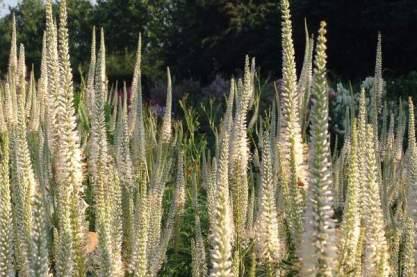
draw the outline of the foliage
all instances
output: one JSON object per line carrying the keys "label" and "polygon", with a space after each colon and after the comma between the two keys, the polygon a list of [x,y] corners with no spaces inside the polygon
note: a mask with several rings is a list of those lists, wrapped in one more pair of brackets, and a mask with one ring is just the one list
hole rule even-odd
{"label": "foliage", "polygon": [[[239,59],[246,54],[255,56],[264,76],[279,77],[281,69],[279,19],[279,3],[273,0],[249,1],[200,0],[196,1],[184,0],[130,1],[112,0],[99,0],[93,5],[87,0],[68,0],[69,34],[77,40],[70,40],[71,58],[75,69],[81,66],[84,72],[88,66],[88,39],[91,25],[102,26],[107,34],[108,62],[108,74],[110,80],[131,80],[131,63],[133,59],[137,34],[141,32],[146,43],[143,48],[144,56],[144,84],[164,80],[164,65],[170,65],[177,77],[178,81],[192,79],[199,81],[205,86],[220,74],[224,76],[241,75]],[[372,73],[373,42],[378,32],[388,34],[383,41],[385,58],[384,67],[385,73],[393,78],[407,74],[414,69],[409,65],[416,63],[415,53],[417,49],[417,40],[407,32],[417,28],[417,10],[413,0],[406,0],[399,3],[386,0],[382,1],[317,2],[308,0],[293,0],[294,44],[296,52],[304,51],[304,19],[314,26],[324,19],[331,25],[328,35],[331,42],[328,47],[329,55],[333,57],[329,77],[342,76],[346,79],[357,79]],[[12,10],[16,15],[19,28],[19,39],[26,45],[34,45],[27,51],[28,65],[34,63],[38,69],[40,59],[41,41],[44,18],[41,0],[23,0]],[[1,37],[0,59],[3,73],[7,62],[7,53],[6,48],[9,41],[11,13],[0,20]],[[74,71],[75,77],[79,79],[78,70]],[[402,51],[399,55],[396,50],[401,46]],[[301,57],[297,57],[297,64],[301,64]],[[415,93],[407,90],[408,95]]]}

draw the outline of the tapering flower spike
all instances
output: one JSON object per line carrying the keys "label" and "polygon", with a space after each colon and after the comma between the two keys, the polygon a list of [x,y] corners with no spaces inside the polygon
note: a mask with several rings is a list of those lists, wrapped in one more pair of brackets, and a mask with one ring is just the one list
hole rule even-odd
{"label": "tapering flower spike", "polygon": [[43,35],[42,50],[42,54],[40,74],[40,79],[38,80],[38,84],[37,91],[38,89],[39,109],[40,123],[43,127],[47,125],[47,120],[49,112],[48,97],[49,99],[48,86],[48,73],[47,54],[48,56],[47,49],[47,41],[46,34],[45,31]]}
{"label": "tapering flower spike", "polygon": [[32,225],[33,225],[31,237],[32,241],[31,250],[31,275],[33,276],[46,277],[50,276],[49,273],[48,238],[48,234],[47,215],[44,201],[42,192],[40,191],[40,187],[35,188],[33,206],[33,221]]}
{"label": "tapering flower spike", "polygon": [[409,105],[409,111],[408,134],[408,146],[406,155],[407,159],[407,181],[406,185],[407,207],[408,213],[415,221],[417,218],[417,202],[416,198],[417,194],[417,152],[415,132],[415,120],[414,105],[412,100],[410,96],[408,103]]}
{"label": "tapering flower spike", "polygon": [[210,277],[219,277],[232,276],[232,248],[233,232],[232,223],[233,225],[231,214],[229,193],[228,176],[228,162],[229,140],[229,135],[227,130],[223,136],[222,141],[216,180],[217,193],[215,205],[215,212],[210,231],[212,237],[210,241],[211,241],[212,250],[210,255],[211,265]]}
{"label": "tapering flower spike", "polygon": [[[134,74],[134,80],[135,88],[132,84],[132,92],[135,96],[132,108],[133,109],[131,120],[134,123],[131,141],[132,149],[132,160],[136,170],[135,174],[144,182],[147,169],[146,161],[145,136],[146,138],[144,123],[144,116],[142,94],[141,66],[141,53],[142,43],[141,34],[139,34],[138,44],[137,57]],[[133,120],[133,113],[135,114],[135,118]]]}
{"label": "tapering flower spike", "polygon": [[132,257],[129,266],[129,271],[133,273],[135,277],[143,277],[147,276],[148,270],[148,258],[147,254],[148,240],[148,227],[150,208],[148,198],[148,193],[145,186],[142,186],[140,193],[137,197],[137,203],[136,205],[137,209],[134,222],[135,224],[134,228],[136,236],[134,236],[132,248]]}
{"label": "tapering flower spike", "polygon": [[0,137],[0,276],[13,276],[15,271],[13,263],[13,238],[12,205],[10,191],[9,166],[9,137],[7,131],[1,130]]}
{"label": "tapering flower spike", "polygon": [[331,167],[331,161],[328,126],[328,89],[326,75],[326,23],[321,21],[317,43],[315,62],[315,80],[313,90],[313,105],[311,113],[311,137],[310,170],[310,181],[307,199],[308,203],[306,212],[304,242],[303,241],[301,255],[303,264],[302,271],[302,276],[333,276],[335,263],[335,223],[333,217],[333,206]]}
{"label": "tapering flower spike", "polygon": [[360,203],[359,201],[360,197],[358,157],[358,142],[356,120],[354,120],[352,124],[352,129],[350,137],[351,141],[350,147],[348,168],[348,179],[346,197],[344,208],[343,219],[341,227],[341,235],[339,243],[338,264],[338,272],[343,275],[347,272],[357,272],[356,260],[354,258],[357,254],[358,245],[360,236]]}
{"label": "tapering flower spike", "polygon": [[378,183],[378,176],[374,139],[374,131],[371,124],[367,124],[366,157],[366,168],[367,174],[366,181],[366,186],[363,193],[366,200],[364,214],[365,231],[364,262],[364,273],[367,276],[389,276],[388,250],[385,235],[385,226],[380,194],[380,187]]}
{"label": "tapering flower spike", "polygon": [[79,137],[76,127],[75,109],[73,103],[74,95],[68,42],[67,15],[66,0],[60,2],[58,42],[59,78],[50,80],[55,81],[56,95],[56,106],[55,114],[60,120],[59,125],[56,126],[56,140],[54,158],[55,175],[54,177],[57,184],[58,210],[61,213],[59,217],[58,231],[60,240],[59,245],[59,258],[57,262],[57,269],[61,275],[71,274],[82,277],[85,273],[85,229],[85,205],[83,199],[81,156]]}
{"label": "tapering flower spike", "polygon": [[[253,100],[254,88],[255,63],[254,59],[250,60],[248,56],[245,57],[245,68],[243,82],[238,87],[236,92],[237,96],[236,111],[234,116],[231,130],[223,130],[223,132],[231,131],[231,141],[235,142],[230,145],[229,179],[231,191],[231,197],[233,205],[233,215],[236,232],[236,239],[238,249],[245,239],[245,230],[249,197],[248,174],[248,167],[250,152],[247,134],[247,116],[250,106],[251,101]],[[226,111],[224,128],[230,128],[227,126],[230,122],[231,102],[234,98],[230,98],[228,104],[229,106]],[[228,97],[233,97],[234,93],[234,86],[231,92]]]}
{"label": "tapering flower spike", "polygon": [[258,253],[257,256],[265,266],[268,274],[271,276],[275,276],[280,258],[282,254],[281,244],[279,240],[279,232],[277,208],[276,206],[275,189],[276,185],[274,185],[272,168],[271,151],[271,142],[269,134],[265,133],[263,140],[262,165],[261,172],[261,182],[260,201],[259,214],[256,223],[256,232]]}
{"label": "tapering flower spike", "polygon": [[11,41],[11,45],[9,57],[9,66],[8,70],[9,78],[16,76],[18,63],[17,58],[17,43],[16,18],[14,12],[12,15],[12,24],[11,29],[12,27]]}
{"label": "tapering flower spike", "polygon": [[[12,185],[11,191],[12,195],[14,224],[15,242],[15,253],[18,272],[23,275],[30,273],[30,243],[32,215],[32,204],[33,190],[35,186],[35,179],[26,132],[27,130],[24,105],[24,100],[20,94],[17,100],[17,123],[11,134],[11,148],[10,153]],[[24,68],[24,47],[20,48],[20,68]],[[22,70],[19,70],[17,79],[20,83],[24,82],[24,74]],[[23,90],[26,85],[20,84],[18,91]]]}
{"label": "tapering flower spike", "polygon": [[400,258],[400,272],[401,276],[412,277],[410,276],[415,276],[415,224],[413,219],[407,216],[404,221],[404,228],[402,238],[402,243],[403,245]]}
{"label": "tapering flower spike", "polygon": [[137,48],[136,56],[136,60],[134,68],[133,75],[131,91],[131,107],[129,117],[129,133],[132,134],[135,127],[136,123],[138,108],[138,102],[143,100],[138,98],[142,96],[141,74],[142,48],[142,36],[140,32],[139,34]]}
{"label": "tapering flower spike", "polygon": [[47,72],[48,102],[48,110],[49,116],[47,117],[48,123],[48,141],[49,147],[52,153],[56,151],[57,138],[59,130],[59,124],[62,120],[62,114],[60,106],[59,92],[61,83],[59,73],[60,68],[59,67],[58,53],[57,30],[53,15],[52,6],[52,0],[47,0],[45,5],[46,15],[46,29],[47,61]]}
{"label": "tapering flower spike", "polygon": [[171,116],[172,110],[172,86],[171,75],[169,67],[167,67],[167,96],[166,100],[165,111],[161,128],[160,137],[161,142],[166,144],[166,143],[170,142],[172,135],[172,122],[171,124],[172,118],[171,120],[172,114]]}
{"label": "tapering flower spike", "polygon": [[95,26],[93,26],[92,35],[91,45],[90,58],[90,62],[87,80],[86,97],[87,108],[88,108],[90,118],[93,117],[94,105],[95,101],[94,100],[94,86],[95,80],[96,58],[96,30]]}
{"label": "tapering flower spike", "polygon": [[[309,183],[307,181],[306,149],[302,139],[302,132],[300,124],[300,117],[299,113],[300,103],[297,93],[297,82],[295,58],[295,54],[292,33],[292,26],[290,8],[290,4],[288,0],[281,0],[282,65],[282,84],[279,90],[281,94],[277,96],[279,100],[278,131],[276,149],[280,149],[281,153],[280,162],[283,172],[289,175],[288,182],[288,202],[286,213],[289,215],[288,220],[291,236],[289,243],[297,247],[300,242],[300,233],[302,229],[302,220],[301,216],[305,208],[305,194],[308,188]],[[299,183],[303,183],[303,186],[298,186]]]}

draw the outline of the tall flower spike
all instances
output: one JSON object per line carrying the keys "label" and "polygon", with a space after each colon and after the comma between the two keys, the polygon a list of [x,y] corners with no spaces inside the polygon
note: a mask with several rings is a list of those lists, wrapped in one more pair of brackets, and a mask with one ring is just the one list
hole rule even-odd
{"label": "tall flower spike", "polygon": [[[31,113],[33,97],[35,85],[34,71],[34,67],[32,64],[32,68],[29,75],[29,84],[26,96],[25,103],[25,111],[27,120],[26,123],[29,127],[30,125],[31,117]],[[35,94],[36,96],[36,91]]]}
{"label": "tall flower spike", "polygon": [[129,268],[131,272],[133,272],[135,277],[143,277],[147,276],[148,264],[147,250],[148,234],[149,210],[150,209],[149,204],[146,186],[142,186],[140,193],[137,197],[135,220],[135,225],[134,229],[137,235],[133,239],[132,254],[132,258],[130,262]]}
{"label": "tall flower spike", "polygon": [[119,114],[119,119],[116,145],[116,159],[117,169],[121,183],[123,208],[122,206],[123,214],[123,242],[125,251],[124,251],[126,260],[129,260],[132,252],[133,220],[133,197],[132,192],[134,192],[132,172],[132,164],[130,156],[128,126],[127,109],[127,93],[126,84],[124,84],[124,91],[122,105]]}
{"label": "tall flower spike", "polygon": [[[91,138],[90,144],[91,146],[89,158],[89,168],[93,178],[96,178],[98,173],[96,167],[106,164],[107,160],[107,138],[105,126],[104,101],[103,95],[106,93],[106,87],[105,83],[106,77],[106,69],[105,65],[106,59],[105,55],[104,32],[101,28],[100,45],[100,50],[99,50],[95,72],[94,104],[93,111]],[[98,157],[102,158],[104,160],[100,160]]]}
{"label": "tall flower spike", "polygon": [[34,72],[32,69],[31,78],[33,82],[30,89],[30,99],[31,97],[30,106],[31,106],[28,112],[29,123],[28,125],[30,132],[37,132],[39,131],[40,119],[40,102],[37,95],[36,86],[35,81]]}
{"label": "tall flower spike", "polygon": [[415,251],[414,247],[415,243],[415,233],[414,220],[407,216],[405,219],[402,240],[402,245],[403,243],[400,259],[400,272],[401,276],[412,277],[410,276],[415,276]]}
{"label": "tall flower spike", "polygon": [[[26,133],[26,123],[24,105],[24,99],[19,96],[17,108],[17,126],[13,129],[12,136],[10,157],[11,157],[12,170],[11,174],[13,183],[12,188],[12,201],[14,204],[13,211],[15,239],[15,252],[17,265],[19,273],[23,275],[29,274],[30,241],[32,216],[32,196],[35,185],[35,180]],[[20,71],[19,78],[19,83],[23,82],[24,78],[24,73]],[[24,58],[23,51],[23,47],[21,47],[21,52],[20,57]],[[19,86],[19,90],[25,89],[23,84]],[[24,61],[19,62],[24,65]]]}
{"label": "tall flower spike", "polygon": [[219,277],[232,276],[232,247],[231,243],[233,239],[232,219],[229,196],[228,171],[229,133],[226,131],[222,138],[221,148],[218,166],[217,169],[217,176],[216,180],[217,192],[215,206],[215,212],[212,225],[210,225],[211,241],[212,250],[210,255],[211,259],[211,268],[210,277]]}
{"label": "tall flower spike", "polygon": [[9,67],[8,71],[9,77],[10,78],[14,77],[17,71],[17,42],[16,35],[17,37],[16,26],[16,18],[14,12],[12,15],[12,24],[11,29],[12,27],[11,41],[11,45],[9,57]]}
{"label": "tall flower spike", "polygon": [[[301,129],[299,123],[299,117],[297,91],[297,83],[294,46],[292,36],[292,26],[289,1],[287,0],[281,0],[282,34],[282,50],[283,54],[282,61],[282,95],[280,99],[282,104],[281,132],[280,136],[283,141],[281,143],[288,147],[290,139],[295,140],[297,153],[296,154],[297,176],[304,180],[303,163],[303,149],[301,137]],[[284,160],[290,160],[287,158],[291,155],[287,152]]]}
{"label": "tall flower spike", "polygon": [[406,187],[407,203],[407,207],[408,213],[415,221],[417,218],[417,202],[416,198],[417,194],[416,192],[417,186],[417,151],[415,133],[415,121],[414,106],[411,96],[409,99],[409,117],[408,136],[407,161],[407,182]]}
{"label": "tall flower spike", "polygon": [[131,189],[133,184],[132,175],[132,162],[130,157],[129,140],[128,128],[127,101],[127,91],[126,84],[125,82],[123,90],[124,91],[122,104],[121,106],[122,108],[119,112],[119,122],[117,139],[116,148],[116,155],[117,167],[119,172],[119,176],[122,183],[122,186],[128,189]]}
{"label": "tall flower spike", "polygon": [[[148,252],[149,258],[157,259],[161,240],[161,229],[164,206],[163,205],[163,197],[167,179],[169,175],[169,171],[172,161],[167,156],[169,153],[170,148],[160,143],[160,144],[154,146],[156,150],[155,159],[151,165],[152,169],[149,184],[149,198],[150,206],[152,206],[152,213],[150,213],[148,236],[149,243],[148,244]],[[148,184],[144,183],[140,183],[141,187]],[[152,129],[156,130],[156,124]]]}
{"label": "tall flower spike", "polygon": [[379,154],[382,160],[385,154],[385,150],[387,138],[388,121],[389,117],[389,113],[388,104],[386,100],[384,101],[383,102],[382,109],[382,113],[381,117],[382,121],[380,131],[381,129],[380,136],[380,143]]}
{"label": "tall flower spike", "polygon": [[11,42],[9,58],[8,73],[6,85],[6,93],[9,93],[8,98],[8,104],[9,108],[8,109],[10,113],[9,115],[9,123],[17,123],[17,105],[16,86],[18,75],[17,76],[18,66],[17,46],[16,31],[16,22],[15,15],[13,12],[12,19],[12,23]]}
{"label": "tall flower spike", "polygon": [[139,96],[141,97],[141,77],[142,43],[142,38],[141,33],[139,33],[137,49],[136,56],[136,60],[133,75],[131,95],[131,108],[129,116],[129,133],[132,134],[136,124],[135,123],[137,116]]}
{"label": "tall flower spike", "polygon": [[408,150],[407,148],[409,156],[414,151],[416,150],[416,143],[415,126],[414,109],[414,105],[411,97],[410,96],[408,100],[409,112],[408,141]]}
{"label": "tall flower spike", "polygon": [[11,204],[9,172],[9,142],[8,133],[1,129],[0,138],[0,276],[14,276],[13,251],[12,215]]}
{"label": "tall flower spike", "polygon": [[[253,84],[255,71],[254,66],[254,60],[251,61],[247,55],[245,61],[245,69],[243,83],[237,91],[239,97],[236,106],[236,110],[232,126],[232,135],[231,139],[234,143],[230,145],[229,181],[230,183],[234,222],[236,230],[236,238],[237,248],[239,249],[245,237],[246,218],[247,214],[249,190],[247,174],[250,150],[248,145],[247,130],[247,116],[250,104],[253,98],[254,90]],[[229,106],[226,112],[231,112],[230,101]],[[224,133],[230,130],[223,130]],[[225,118],[229,117],[227,113]],[[236,264],[240,262],[235,260]],[[226,119],[226,124],[229,119]],[[232,94],[228,96],[234,96]]]}
{"label": "tall flower spike", "polygon": [[394,129],[395,121],[394,114],[392,111],[390,114],[390,120],[388,129],[386,142],[384,154],[384,159],[386,159],[388,160],[392,158],[394,154],[394,144],[395,140],[394,135]]}
{"label": "tall flower spike", "polygon": [[[99,237],[98,249],[101,265],[99,274],[105,276],[120,276],[121,273],[118,253],[114,251],[118,248],[114,245],[118,239],[113,237],[114,231],[111,227],[113,223],[113,212],[112,210],[114,203],[111,193],[112,179],[107,177],[108,173],[111,169],[111,161],[109,155],[104,111],[105,97],[107,93],[105,59],[104,31],[101,28],[100,47],[97,61],[95,81],[95,99],[94,116],[92,122],[92,135],[90,159],[90,164],[93,166],[92,171],[92,178],[94,195],[96,207],[96,224]],[[107,199],[110,203],[106,203]]]}
{"label": "tall flower spike", "polygon": [[395,144],[394,148],[395,154],[394,152],[395,158],[398,162],[399,161],[403,158],[403,144],[406,127],[406,118],[405,114],[402,100],[400,98],[399,105],[398,122],[396,130],[395,139]]}
{"label": "tall flower spike", "polygon": [[14,81],[9,81],[5,86],[6,95],[10,95],[9,100],[10,98],[10,107],[9,111],[11,112],[10,115],[9,122],[11,125],[15,125],[17,123],[18,119],[18,113],[17,92],[17,85],[18,75],[16,74],[17,75],[12,78],[10,78]]}
{"label": "tall flower spike", "polygon": [[[302,246],[301,256],[303,261],[302,276],[332,276],[334,270],[335,250],[335,230],[332,206],[333,199],[332,192],[331,161],[328,126],[328,89],[326,77],[326,23],[321,21],[317,43],[315,62],[315,80],[313,94],[314,100],[311,115],[311,138],[312,146],[310,156],[310,182],[307,201],[308,201],[307,207],[305,227],[305,240]],[[304,249],[314,247],[313,251]],[[312,256],[309,255],[313,252]]]}
{"label": "tall flower spike", "polygon": [[195,240],[196,239],[191,239],[191,252],[192,260],[191,264],[192,270],[192,277],[199,277],[201,276],[199,260],[197,246]]}
{"label": "tall flower spike", "polygon": [[90,119],[93,115],[94,107],[94,82],[96,63],[96,29],[94,25],[93,27],[92,34],[91,49],[90,58],[90,62],[87,81],[86,100],[87,106],[89,113]]}
{"label": "tall flower spike", "polygon": [[[404,231],[400,224],[397,225],[399,226],[392,225],[391,224],[392,228],[387,229],[387,236],[389,256],[390,270],[392,271],[390,272],[391,276],[401,276],[400,271],[400,263],[402,247],[401,242],[401,235],[402,237]],[[404,221],[404,217],[399,220]]]}
{"label": "tall flower spike", "polygon": [[367,176],[366,167],[366,156],[362,154],[365,153],[366,149],[366,144],[364,143],[366,140],[366,125],[368,121],[367,119],[366,100],[365,93],[365,89],[362,87],[361,89],[359,102],[358,123],[358,142],[363,142],[358,144],[358,153],[362,153],[358,156],[359,170],[359,176],[360,184],[359,193],[361,217],[361,222],[363,222],[363,216],[362,214],[365,209],[365,204],[367,200],[366,199],[364,193],[364,189],[366,185],[366,174]]}
{"label": "tall flower spike", "polygon": [[366,228],[365,232],[364,265],[364,274],[367,276],[389,276],[389,267],[387,242],[385,236],[384,215],[382,209],[378,180],[378,175],[374,144],[374,132],[371,124],[367,124],[367,134],[366,147],[367,151],[362,154],[366,154],[366,168],[367,172],[366,185],[364,189],[364,196],[366,200],[365,207],[365,218],[364,222]]}
{"label": "tall flower spike", "polygon": [[311,72],[313,68],[312,61],[312,57],[310,57],[314,54],[311,52],[312,47],[307,24],[307,20],[305,19],[304,23],[305,31],[305,48],[303,60],[303,63],[301,71],[300,76],[297,83],[297,94],[299,94],[302,98],[309,82],[308,78],[312,76],[312,72]]}
{"label": "tall flower spike", "polygon": [[174,197],[174,201],[172,202],[168,213],[163,232],[161,236],[160,242],[158,248],[156,257],[150,257],[150,272],[151,276],[157,276],[157,274],[160,270],[162,266],[166,256],[166,252],[168,248],[168,245],[171,239],[176,219],[181,219],[184,211],[183,211],[185,203],[185,187],[184,164],[184,154],[180,151],[178,154],[177,164],[176,188]]}
{"label": "tall flower spike", "polygon": [[356,125],[356,120],[352,123],[351,140],[351,145],[349,155],[349,160],[348,179],[346,197],[344,208],[343,220],[341,226],[341,236],[339,244],[338,272],[341,274],[348,272],[356,272],[356,268],[355,259],[351,258],[356,256],[360,234],[359,190],[358,146]]}
{"label": "tall flower spike", "polygon": [[9,81],[5,83],[4,88],[4,106],[3,104],[4,115],[8,126],[14,125],[17,121],[16,116],[16,112],[14,108],[13,99],[10,86],[10,81]]}
{"label": "tall flower spike", "polygon": [[236,84],[235,79],[232,78],[230,82],[230,88],[229,95],[227,101],[226,109],[224,117],[224,128],[230,131],[231,131],[232,126],[233,122],[233,102],[235,97],[236,89]]}
{"label": "tall flower spike", "polygon": [[[76,276],[85,276],[85,255],[84,251],[85,245],[85,204],[82,198],[83,194],[81,160],[81,152],[78,132],[76,126],[75,110],[73,104],[74,97],[70,59],[69,55],[66,1],[64,0],[60,2],[59,25],[59,79],[56,85],[58,88],[57,100],[58,108],[57,113],[61,119],[57,136],[55,158],[55,178],[58,190],[58,208],[60,221],[58,230],[60,239],[59,250],[59,257],[63,259],[58,260],[57,267],[61,275],[72,274]],[[73,268],[69,267],[73,263]]]}
{"label": "tall flower spike", "polygon": [[0,99],[0,134],[6,132],[7,132],[8,128],[6,118],[4,112],[5,107],[7,104],[8,103],[3,104],[3,97],[1,94]]}
{"label": "tall flower spike", "polygon": [[[288,216],[288,222],[291,239],[289,241],[288,239],[289,247],[292,250],[297,247],[300,241],[300,237],[303,226],[304,200],[304,194],[300,193],[299,183],[302,182],[297,176],[297,157],[296,159],[297,153],[296,144],[294,139],[290,139],[290,155],[289,168],[287,169],[284,165],[285,163],[283,159],[285,150],[282,150],[283,146],[279,146],[278,149],[280,165],[279,171],[281,176],[280,180],[283,188],[283,195],[287,203],[285,211]],[[286,176],[288,173],[288,177]]]}
{"label": "tall flower spike", "polygon": [[46,34],[45,31],[43,35],[42,50],[41,69],[40,78],[38,81],[38,89],[39,101],[40,111],[39,109],[40,117],[40,122],[44,127],[48,116],[47,118],[49,109],[48,102],[48,78],[47,73],[48,75],[47,60],[47,47]]}
{"label": "tall flower spike", "polygon": [[62,118],[59,105],[58,96],[60,83],[59,68],[58,54],[57,35],[56,25],[54,21],[53,13],[52,8],[52,0],[47,0],[45,5],[46,13],[46,33],[47,55],[47,63],[48,71],[47,69],[48,83],[48,108],[49,116],[47,117],[48,123],[48,134],[49,146],[52,153],[55,151],[56,142],[58,134],[59,122],[61,122]]}
{"label": "tall flower spike", "polygon": [[313,37],[310,38],[307,25],[307,21],[305,19],[305,39],[306,41],[304,57],[302,69],[297,85],[297,91],[299,100],[300,118],[300,124],[302,131],[303,139],[306,135],[306,131],[308,127],[308,106],[310,99],[312,80],[314,45],[314,41]]}
{"label": "tall flower spike", "polygon": [[[306,179],[306,163],[305,161],[306,155],[302,139],[302,132],[300,124],[299,111],[299,103],[297,95],[297,83],[295,57],[292,35],[292,26],[290,10],[290,5],[288,0],[281,0],[281,17],[282,25],[281,29],[282,37],[282,85],[280,89],[282,95],[278,95],[279,99],[279,126],[277,142],[277,148],[281,149],[281,160],[283,170],[291,175],[289,185],[289,200],[292,204],[290,210],[286,210],[294,216],[289,216],[289,223],[292,237],[291,242],[296,248],[300,241],[300,231],[302,227],[299,216],[303,213],[305,206],[304,200],[305,196],[305,192],[308,188],[308,183]],[[301,183],[306,184],[301,187],[296,184]]]}
{"label": "tall flower spike", "polygon": [[376,115],[381,111],[383,103],[382,100],[383,100],[384,90],[384,82],[382,74],[382,37],[381,33],[378,33],[377,46],[376,55],[375,72],[373,90],[373,94],[375,98],[376,111]]}
{"label": "tall flower spike", "polygon": [[[99,52],[97,57],[96,70],[95,81],[96,85],[100,90],[102,100],[103,104],[104,105],[107,95],[107,87],[106,66],[106,50],[105,43],[104,30],[105,29],[101,28],[100,33],[100,41]],[[95,97],[99,97],[96,94]]]}
{"label": "tall flower spike", "polygon": [[32,234],[31,265],[31,272],[32,276],[49,277],[49,267],[48,244],[48,235],[47,216],[45,206],[45,202],[43,199],[40,187],[36,187],[34,195],[33,208],[33,223]]}
{"label": "tall flower spike", "polygon": [[[383,83],[384,81],[382,77],[382,42],[381,33],[378,34],[377,53],[375,69],[374,84],[372,91],[371,100],[371,121],[373,125],[375,142],[375,150],[378,154],[380,150],[379,133],[379,114],[382,109],[383,91]],[[379,172],[378,173],[379,179],[382,174],[380,168],[378,167]],[[387,211],[385,203],[387,202],[383,202],[384,210]],[[376,157],[378,164],[379,162],[379,154]],[[384,213],[387,215],[387,212]]]}
{"label": "tall flower spike", "polygon": [[139,36],[138,42],[137,59],[134,73],[137,74],[136,85],[136,89],[137,93],[134,104],[135,106],[134,110],[135,114],[133,134],[131,141],[132,141],[132,159],[135,166],[135,169],[139,171],[134,173],[142,180],[144,179],[146,170],[146,161],[145,136],[144,117],[142,99],[142,92],[141,69],[141,33]]}
{"label": "tall flower spike", "polygon": [[70,62],[69,49],[67,21],[67,7],[66,0],[61,0],[60,4],[59,17],[59,31],[58,35],[59,49],[59,60],[61,81],[61,85],[65,91],[73,93],[72,75],[71,66]]}
{"label": "tall flower spike", "polygon": [[23,109],[23,116],[26,117],[26,112],[24,109],[26,101],[26,74],[25,53],[25,48],[23,44],[20,44],[19,51],[18,66],[16,83],[17,105],[22,105]]}
{"label": "tall flower spike", "polygon": [[192,255],[195,267],[193,268],[194,275],[200,277],[207,276],[207,268],[205,246],[201,228],[200,210],[198,200],[198,189],[197,180],[196,174],[192,174],[192,200],[194,211],[195,217],[194,215],[195,221],[195,239],[193,239],[191,243],[192,251]]}
{"label": "tall flower spike", "polygon": [[207,195],[207,205],[208,215],[209,229],[211,232],[212,228],[213,230],[212,225],[215,221],[215,217],[216,197],[217,188],[216,179],[216,159],[213,159],[213,164],[212,168],[207,167],[206,187]]}
{"label": "tall flower spike", "polygon": [[162,143],[166,143],[170,142],[172,135],[171,117],[172,105],[172,86],[171,75],[169,67],[167,67],[167,94],[165,110],[162,126],[161,127],[160,140]]}
{"label": "tall flower spike", "polygon": [[[120,101],[120,99],[118,91],[118,82],[116,81],[115,87],[113,95],[113,99],[110,104],[110,101],[106,102],[111,106],[112,106],[112,110],[109,121],[108,125],[108,131],[116,136],[119,134],[115,133],[116,129],[116,125],[118,118],[118,111],[122,111],[122,101]],[[115,145],[117,142],[117,137],[115,137]],[[109,96],[110,100],[111,96]],[[110,92],[109,95],[111,94]]]}
{"label": "tall flower spike", "polygon": [[269,276],[275,276],[276,272],[276,267],[279,262],[281,254],[281,248],[279,238],[279,231],[275,192],[275,185],[273,181],[272,163],[271,156],[271,148],[270,135],[265,132],[263,140],[262,165],[261,166],[261,183],[260,200],[259,215],[256,222],[257,246],[259,254],[256,256],[264,263]]}
{"label": "tall flower spike", "polygon": [[122,258],[121,254],[123,237],[123,220],[122,197],[122,193],[121,186],[116,167],[114,160],[110,160],[109,167],[108,188],[107,202],[109,203],[108,216],[109,217],[111,241],[112,253],[112,265],[113,269],[112,276],[122,276],[123,272]]}

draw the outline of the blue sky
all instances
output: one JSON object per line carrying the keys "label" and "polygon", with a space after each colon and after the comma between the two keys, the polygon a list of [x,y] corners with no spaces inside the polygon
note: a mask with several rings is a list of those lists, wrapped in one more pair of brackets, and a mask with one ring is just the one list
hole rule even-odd
{"label": "blue sky", "polygon": [[0,6],[0,17],[1,17],[7,14],[9,10],[9,6],[13,6],[12,7],[16,6],[17,2],[19,1],[17,0],[3,0],[4,3],[1,5]]}
{"label": "blue sky", "polygon": [[[9,11],[9,6],[13,7],[16,6],[19,1],[22,1],[20,0],[2,0],[3,2],[4,3],[0,5],[0,17],[2,17],[8,13]],[[95,3],[95,0],[91,0],[92,3]]]}

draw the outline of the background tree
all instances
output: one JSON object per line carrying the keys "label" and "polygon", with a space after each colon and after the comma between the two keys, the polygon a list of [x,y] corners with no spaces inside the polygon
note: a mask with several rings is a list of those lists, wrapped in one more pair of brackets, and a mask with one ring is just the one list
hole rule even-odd
{"label": "background tree", "polygon": [[[7,64],[10,46],[11,32],[12,13],[16,15],[17,35],[17,40],[18,44],[23,43],[26,47],[26,58],[28,66],[32,64],[38,69],[41,61],[41,56],[43,32],[45,24],[44,8],[42,0],[24,0],[19,2],[17,6],[10,10],[10,14],[0,19],[0,50],[1,72],[5,72],[7,68]],[[70,49],[73,68],[78,68],[79,65],[87,65],[87,59],[90,47],[91,25],[91,17],[93,10],[90,1],[86,0],[68,0],[68,10],[69,20],[68,25],[70,38],[77,38],[75,39],[70,39]],[[53,10],[58,11],[57,6]],[[78,72],[73,72],[77,75]]]}
{"label": "background tree", "polygon": [[[275,0],[120,0],[97,0],[93,6],[89,0],[68,0],[70,47],[72,54],[72,63],[77,69],[80,64],[85,71],[92,26],[104,27],[108,49],[108,71],[110,80],[130,80],[131,76],[138,33],[142,31],[144,59],[143,64],[144,86],[150,80],[163,79],[165,66],[169,65],[173,70],[175,78],[181,80],[192,78],[205,84],[212,81],[219,72],[228,79],[232,74],[239,75],[237,68],[241,68],[244,55],[248,54],[255,57],[262,71],[262,77],[270,74],[274,78],[281,77],[279,3]],[[407,74],[417,67],[417,38],[409,35],[417,29],[417,3],[413,0],[372,0],[332,1],[292,0],[293,13],[294,39],[298,69],[299,71],[305,43],[304,28],[304,19],[307,19],[310,30],[316,29],[320,20],[326,20],[329,25],[329,78],[333,79],[341,76],[345,79],[353,79],[372,74],[375,54],[375,46],[378,30],[383,34],[384,76],[396,77]],[[18,33],[18,41],[31,46],[27,51],[28,64],[39,61],[44,20],[42,0],[22,0],[13,10],[16,14]],[[10,14],[0,19],[0,68],[3,72],[7,65],[11,18]]]}
{"label": "background tree", "polygon": [[134,56],[137,45],[137,40],[140,31],[142,33],[144,58],[143,62],[145,75],[163,77],[162,69],[166,66],[164,55],[162,51],[163,42],[167,40],[166,33],[166,27],[172,23],[168,12],[171,8],[171,0],[158,0],[154,1],[140,0],[98,0],[93,14],[92,24],[103,27],[106,33],[106,42],[108,54],[108,71],[111,79],[115,79],[130,80],[135,61]]}

